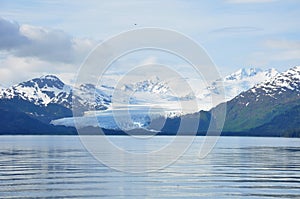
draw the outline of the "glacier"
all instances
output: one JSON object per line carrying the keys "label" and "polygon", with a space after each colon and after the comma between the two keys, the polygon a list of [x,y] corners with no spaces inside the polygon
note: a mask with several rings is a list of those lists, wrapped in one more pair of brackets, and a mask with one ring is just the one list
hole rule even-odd
{"label": "glacier", "polygon": [[94,111],[86,112],[84,116],[78,117],[73,117],[63,118],[51,121],[51,124],[56,125],[61,125],[71,127],[81,128],[89,126],[92,127],[98,127],[107,129],[129,131],[127,130],[132,130],[138,128],[142,128],[147,129],[149,126],[152,120],[165,115],[166,113],[164,109],[147,106],[140,106],[132,105],[125,107],[119,107],[114,109],[99,111]]}

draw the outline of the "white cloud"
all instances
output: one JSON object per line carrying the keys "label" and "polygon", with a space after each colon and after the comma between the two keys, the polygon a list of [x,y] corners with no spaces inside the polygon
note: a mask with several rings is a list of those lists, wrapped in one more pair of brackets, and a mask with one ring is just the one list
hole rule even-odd
{"label": "white cloud", "polygon": [[65,73],[76,74],[78,68],[72,64],[60,63],[54,64],[50,62],[46,61],[33,57],[18,57],[11,55],[4,59],[0,60],[0,84],[8,85],[12,85],[31,78],[38,77],[42,75],[51,74],[61,74],[65,75]]}
{"label": "white cloud", "polygon": [[0,18],[0,83],[4,85],[11,85],[27,79],[47,74],[54,74],[66,77],[67,81],[70,81],[72,76],[77,72],[78,67],[91,50],[93,49],[96,44],[95,40],[84,38],[76,38],[69,35],[61,30],[28,25],[24,24],[20,25],[16,22]]}
{"label": "white cloud", "polygon": [[3,51],[10,51],[14,55],[18,57],[34,57],[46,61],[58,63],[60,62],[65,63],[69,63],[76,64],[80,63],[89,52],[96,44],[95,40],[87,39],[75,38],[69,35],[61,30],[28,25],[24,24],[20,25],[15,22],[13,22],[0,18],[0,32],[1,36],[0,43],[0,49]]}

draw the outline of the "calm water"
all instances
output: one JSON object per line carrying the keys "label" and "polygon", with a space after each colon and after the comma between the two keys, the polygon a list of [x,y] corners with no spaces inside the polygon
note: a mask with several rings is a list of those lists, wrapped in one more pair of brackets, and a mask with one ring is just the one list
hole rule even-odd
{"label": "calm water", "polygon": [[[216,146],[207,158],[201,160],[197,158],[198,150],[203,138],[198,136],[189,151],[175,163],[170,166],[156,172],[133,174],[115,171],[99,163],[84,149],[78,137],[64,136],[0,136],[0,198],[54,198],[99,198],[103,197],[112,198],[241,198],[300,198],[300,139],[272,138],[224,137],[220,138]],[[132,151],[134,144],[131,140],[126,143],[127,137],[114,137],[110,139],[125,145],[130,144]],[[171,137],[159,137],[157,145],[168,143]]]}

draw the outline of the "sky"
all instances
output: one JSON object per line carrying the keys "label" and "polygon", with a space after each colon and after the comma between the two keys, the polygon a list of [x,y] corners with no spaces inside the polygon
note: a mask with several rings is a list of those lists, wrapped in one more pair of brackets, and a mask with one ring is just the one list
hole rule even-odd
{"label": "sky", "polygon": [[[279,72],[300,64],[300,0],[214,0],[210,1],[198,0],[125,0],[98,1],[90,0],[83,1],[79,0],[68,1],[64,0],[0,0],[0,85],[7,86],[35,77],[47,74],[53,74],[57,75],[67,82],[71,82],[85,58],[96,45],[119,33],[137,28],[152,27],[165,28],[177,31],[188,36],[205,49],[222,74],[229,74],[241,68],[257,67],[263,69],[276,68]],[[146,59],[135,61],[141,63],[149,60],[160,62],[159,58],[153,57],[150,52],[147,57],[138,55],[135,59]]]}

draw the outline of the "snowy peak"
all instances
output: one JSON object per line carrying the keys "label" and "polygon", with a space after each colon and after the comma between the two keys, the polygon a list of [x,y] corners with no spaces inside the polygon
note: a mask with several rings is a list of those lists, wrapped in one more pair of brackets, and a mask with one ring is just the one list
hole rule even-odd
{"label": "snowy peak", "polygon": [[272,69],[264,70],[257,68],[248,68],[250,69],[243,68],[223,78],[223,81],[217,80],[212,83],[212,84],[205,89],[203,89],[201,93],[197,96],[200,101],[202,111],[203,110],[208,110],[212,108],[211,102],[207,100],[211,95],[213,93],[220,96],[220,91],[224,89],[225,99],[221,97],[221,100],[216,103],[221,103],[232,99],[241,93],[251,88],[256,85],[268,80],[273,77],[279,74],[279,73],[276,69]]}
{"label": "snowy peak", "polygon": [[257,75],[259,73],[263,72],[263,70],[259,68],[243,68],[229,75],[224,78],[224,81],[229,81],[240,80]]}
{"label": "snowy peak", "polygon": [[35,81],[38,84],[40,88],[45,87],[50,87],[59,89],[63,89],[63,88],[65,85],[59,78],[53,75],[45,75],[47,76],[43,76],[39,78],[34,79],[31,81]]}
{"label": "snowy peak", "polygon": [[91,84],[83,84],[78,87],[80,88],[73,88],[74,94],[74,99],[77,98],[76,101],[79,101],[75,104],[77,105],[78,103],[87,110],[94,110],[92,109],[101,110],[105,110],[109,108],[110,106],[111,100],[111,96],[108,94],[97,88],[96,87],[95,85]]}
{"label": "snowy peak", "polygon": [[5,89],[0,92],[0,98],[5,98],[9,99],[18,98],[28,101],[32,102],[37,105],[46,105],[50,103],[53,99],[57,97],[63,92],[70,92],[70,88],[63,83],[60,79],[55,76],[51,75],[46,75],[48,76],[43,76],[40,78],[36,78],[20,83],[9,88]]}
{"label": "snowy peak", "polygon": [[276,75],[280,74],[276,69],[272,68],[267,70],[266,70],[263,72],[264,76],[268,77],[269,78],[275,77]]}
{"label": "snowy peak", "polygon": [[250,106],[253,104],[258,104],[267,102],[274,105],[277,104],[296,102],[300,99],[300,67],[297,66],[275,76],[261,83],[256,85],[247,91],[242,93],[235,98],[239,103],[243,105]]}
{"label": "snowy peak", "polygon": [[36,105],[42,106],[46,106],[51,103],[58,104],[70,109],[73,105],[73,100],[77,101],[76,106],[79,107],[81,111],[93,109],[100,110],[104,110],[108,108],[110,104],[111,100],[111,96],[107,95],[102,91],[98,89],[92,84],[84,84],[79,86],[79,88],[73,88],[65,84],[57,77],[53,75],[47,75],[39,78],[35,78],[18,84],[8,88],[0,91],[0,99],[20,99],[34,103]]}
{"label": "snowy peak", "polygon": [[139,92],[148,92],[158,94],[165,94],[169,92],[169,87],[166,82],[160,80],[160,78],[156,76],[155,76],[143,81],[139,81],[132,84],[128,84],[124,85],[122,89],[126,91]]}
{"label": "snowy peak", "polygon": [[252,92],[257,92],[258,88],[264,91],[268,94],[271,95],[280,94],[285,91],[289,90],[293,91],[294,90],[299,92],[300,90],[300,66],[296,66],[296,67],[290,69],[272,78],[271,79],[260,84],[251,89]]}
{"label": "snowy peak", "polygon": [[224,77],[223,81],[237,81],[251,79],[255,79],[258,77],[259,77],[263,80],[265,80],[265,78],[270,78],[275,76],[280,73],[275,69],[273,68],[267,70],[263,70],[259,68],[242,68],[235,72],[225,77]]}
{"label": "snowy peak", "polygon": [[52,88],[63,89],[64,85],[65,85],[60,79],[53,75],[47,75],[39,78],[35,78],[31,80],[18,84],[19,86],[24,87],[32,87],[37,86],[39,88],[43,89]]}

